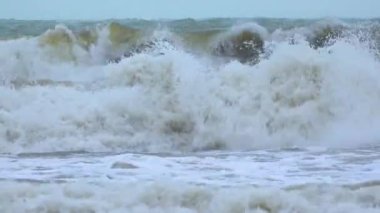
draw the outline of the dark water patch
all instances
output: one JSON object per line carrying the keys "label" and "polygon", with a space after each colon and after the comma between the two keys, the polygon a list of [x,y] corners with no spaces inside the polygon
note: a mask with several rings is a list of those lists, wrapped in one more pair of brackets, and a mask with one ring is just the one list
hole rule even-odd
{"label": "dark water patch", "polygon": [[84,151],[61,151],[57,152],[37,152],[23,153],[17,154],[17,157],[24,158],[39,158],[56,157],[61,158],[66,157],[70,157],[80,155],[85,155],[89,154],[88,152]]}

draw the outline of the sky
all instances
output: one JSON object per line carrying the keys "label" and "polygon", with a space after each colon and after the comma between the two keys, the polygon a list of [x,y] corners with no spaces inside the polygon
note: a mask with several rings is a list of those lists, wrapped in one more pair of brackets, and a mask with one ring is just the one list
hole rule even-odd
{"label": "sky", "polygon": [[380,0],[110,0],[106,1],[94,0],[0,0],[0,18],[27,19],[54,19],[83,20],[117,19],[130,18],[155,19],[207,18],[216,17],[266,17],[289,18],[322,18],[327,17],[350,18],[359,18],[380,17]]}

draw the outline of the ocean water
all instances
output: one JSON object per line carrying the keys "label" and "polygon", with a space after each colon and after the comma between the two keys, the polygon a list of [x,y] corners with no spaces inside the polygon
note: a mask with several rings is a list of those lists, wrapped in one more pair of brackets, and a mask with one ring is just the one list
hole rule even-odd
{"label": "ocean water", "polygon": [[232,213],[255,212],[261,213],[342,212],[380,212],[380,21],[376,19],[368,20],[296,20],[278,19],[134,20],[76,21],[32,21],[0,20],[0,212],[174,212],[195,213],[224,212]]}

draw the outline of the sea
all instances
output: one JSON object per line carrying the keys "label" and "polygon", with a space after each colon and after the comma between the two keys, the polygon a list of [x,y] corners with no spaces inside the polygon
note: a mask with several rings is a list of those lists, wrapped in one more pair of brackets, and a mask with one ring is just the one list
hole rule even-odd
{"label": "sea", "polygon": [[209,19],[153,20],[132,19],[91,21],[75,20],[0,20],[0,213],[95,213],[99,212],[166,213],[380,213],[380,19],[335,19],[213,18]]}

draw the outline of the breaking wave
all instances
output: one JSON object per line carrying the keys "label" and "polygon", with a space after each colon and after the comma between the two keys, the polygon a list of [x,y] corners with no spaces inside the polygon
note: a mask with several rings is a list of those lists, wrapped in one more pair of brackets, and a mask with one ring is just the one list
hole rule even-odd
{"label": "breaking wave", "polygon": [[331,21],[307,27],[280,28],[271,30],[254,23],[241,23],[223,29],[207,24],[207,28],[197,29],[189,27],[181,31],[162,26],[153,28],[129,26],[114,22],[73,31],[64,25],[58,25],[37,36],[0,40],[0,149],[2,153],[72,151],[190,151],[223,149],[234,150],[319,146],[336,147],[360,146],[368,144],[378,144],[380,139],[378,128],[380,124],[380,63],[378,57],[378,29],[376,24],[346,24]]}

